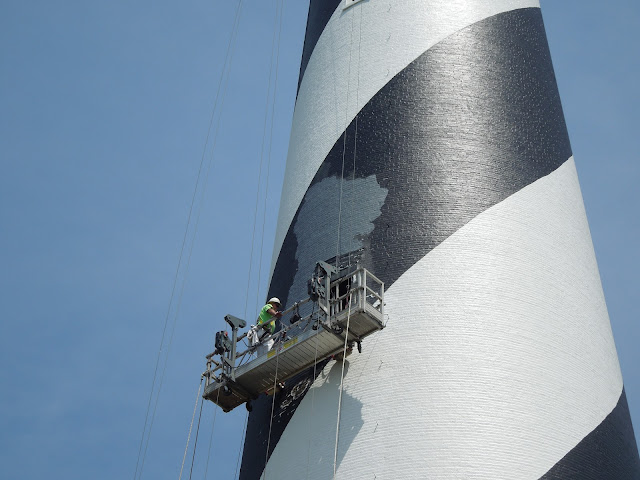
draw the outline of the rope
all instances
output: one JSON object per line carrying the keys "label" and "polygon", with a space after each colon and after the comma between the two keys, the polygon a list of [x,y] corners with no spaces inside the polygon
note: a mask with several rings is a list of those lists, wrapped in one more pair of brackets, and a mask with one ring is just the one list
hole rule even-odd
{"label": "rope", "polygon": [[[280,14],[278,17],[278,5],[276,2],[276,15],[274,21],[274,35],[272,39],[272,43],[269,75],[261,149],[260,164],[258,178],[258,187],[256,190],[256,202],[252,235],[252,240],[247,287],[244,315],[246,319],[248,307],[248,296],[249,292],[255,240],[255,233],[257,221],[257,215],[259,202],[260,184],[264,159],[264,148],[269,114],[269,100],[271,89],[271,82],[273,70],[273,65],[274,49],[276,52],[275,75],[272,101],[271,106],[271,118],[268,155],[265,194],[263,212],[263,219],[260,248],[258,276],[257,275],[258,287],[256,290],[256,311],[258,307],[260,290],[259,286],[260,282],[263,253],[265,222],[266,224],[266,208],[271,159],[271,151],[273,131],[273,121],[277,88],[280,46],[282,23],[283,0],[280,1]],[[242,447],[246,434],[248,423],[248,418],[249,412],[247,412],[241,437],[241,444],[238,450],[234,479],[238,476]],[[277,30],[277,37],[275,25],[278,21],[279,17],[279,26]]]}
{"label": "rope", "polygon": [[197,394],[190,426],[189,429],[188,436],[183,457],[179,476],[179,480],[181,479],[187,452],[190,440],[193,425],[195,417],[195,413],[197,408],[198,402],[200,398],[200,394],[202,386],[202,377],[201,379]]}
{"label": "rope", "polygon": [[[277,84],[282,20],[283,0],[281,0],[280,14],[278,17],[278,9],[276,3],[276,15],[274,21],[274,34],[272,42],[269,77],[267,93],[261,150],[260,163],[258,177],[258,187],[256,190],[256,201],[253,224],[249,265],[245,298],[244,315],[246,319],[248,308],[248,303],[255,242],[258,209],[260,196],[260,182],[264,161],[264,148],[269,115],[269,101],[271,89],[273,66],[274,50],[277,50],[275,69],[275,77],[274,84]],[[269,175],[271,156],[271,150],[273,130],[273,113],[275,109],[275,102],[276,88],[274,85],[274,92],[272,100],[271,113],[272,121],[270,126],[269,147],[269,151],[267,169],[267,186]],[[260,267],[258,274],[258,283],[260,279],[264,239],[264,225],[266,217],[266,196],[268,191],[265,187],[265,201],[261,242],[259,263]],[[205,479],[207,474],[211,447],[211,439],[213,435],[213,427],[212,427],[207,464],[205,471]],[[240,445],[234,477],[237,476],[242,445]],[[247,411],[241,442],[242,443],[246,432],[248,420],[248,413]],[[279,27],[277,30],[277,36],[275,26],[278,22],[279,18]],[[242,0],[239,1],[237,13],[239,10]],[[225,90],[228,83],[228,76],[225,85]],[[273,47],[276,43],[277,37],[277,49]],[[215,413],[214,415],[214,425],[215,423]],[[257,293],[259,296],[259,287]],[[235,14],[237,19],[238,13]]]}
{"label": "rope", "polygon": [[[339,267],[340,251],[340,243],[342,204],[346,150],[347,121],[348,117],[352,54],[352,50],[350,47],[349,64],[347,86],[343,140],[343,145],[340,188],[337,237],[336,248],[336,258],[335,265],[338,270]],[[337,465],[337,457],[342,398],[344,378],[344,369],[348,342],[351,308],[351,295],[349,295],[349,305],[343,353],[339,398],[338,407],[334,453],[333,476],[334,480],[336,475]],[[358,80],[356,88],[356,108],[358,108],[359,94],[359,70],[362,30],[362,19],[360,23],[358,53]],[[355,130],[352,180],[355,180],[355,173],[357,149],[357,125],[358,115],[356,112],[355,121]],[[355,11],[352,18],[350,37],[350,46],[353,42],[353,35],[355,19]],[[350,239],[349,254],[349,266],[351,262],[352,239]],[[309,445],[307,464],[307,479],[309,472]],[[353,213],[353,196],[352,194],[351,205],[351,210]],[[313,411],[313,393],[312,395],[312,413]],[[314,374],[315,372],[315,362],[314,364]]]}
{"label": "rope", "polygon": [[[265,144],[269,113],[269,103],[271,90],[273,67],[273,62],[277,33],[278,10],[276,2],[276,14],[274,18],[274,32],[272,40],[271,53],[267,92],[264,117],[259,169],[257,181],[256,196],[253,225],[249,272],[247,286],[247,292],[250,287],[251,274],[253,259],[254,245],[257,221],[257,216],[260,198],[260,189],[264,157]],[[259,279],[258,277],[258,286],[256,294],[256,311],[258,307]],[[246,318],[248,306],[248,295],[245,304],[245,318]],[[260,257],[260,267],[262,262],[262,248],[261,246]],[[268,189],[268,182],[265,187],[265,200]],[[274,89],[274,104],[275,102],[275,87]],[[264,235],[264,227],[263,229],[263,237]]]}
{"label": "rope", "polygon": [[351,295],[349,295],[349,305],[346,328],[345,335],[345,340],[343,354],[340,386],[338,406],[336,430],[334,454],[333,473],[333,479],[335,480],[336,476],[337,464],[337,458],[339,434],[339,430],[341,414],[341,404],[343,391],[344,377],[344,369],[345,365],[349,331],[351,308]]}
{"label": "rope", "polygon": [[[258,270],[255,308],[257,311],[260,292],[260,283],[264,245],[264,237],[266,218],[268,187],[270,172],[274,116],[277,88],[281,37],[284,0],[280,0],[280,9],[276,1],[276,13],[274,21],[274,35],[272,41],[269,76],[264,120],[258,181],[260,180],[264,158],[265,143],[269,114],[269,102],[271,90],[271,83],[274,66],[274,51],[276,52],[275,71],[273,94],[271,101],[271,121],[269,125],[269,138],[267,160],[267,169],[263,207],[263,217],[259,255]],[[276,360],[276,366],[270,422],[269,435],[265,460],[265,471],[268,457],[276,391],[279,354],[278,349]],[[256,193],[256,204],[254,216],[254,224],[252,238],[251,258],[250,263],[252,263],[255,232],[259,198],[259,184]],[[247,411],[241,442],[245,438],[248,422],[248,413]],[[234,478],[238,475],[241,448],[239,450]],[[248,305],[248,290],[245,305],[245,318]],[[249,289],[251,266],[250,265],[248,287]]]}
{"label": "rope", "polygon": [[192,457],[192,461],[190,470],[189,479],[190,480],[192,479],[193,470],[195,458],[198,439],[201,420],[204,401],[203,397],[202,399],[201,397],[201,403],[198,424],[197,423],[196,435],[194,441],[193,453]]}
{"label": "rope", "polygon": [[[207,458],[204,475],[203,479],[206,479],[207,475],[210,458],[211,449],[214,430],[215,428],[215,424],[217,416],[218,408],[214,408],[214,413],[211,432],[209,441]],[[219,400],[220,390],[222,389],[218,389],[215,403],[217,404]]]}
{"label": "rope", "polygon": [[[232,29],[227,48],[223,69],[221,73],[205,142],[190,206],[176,271],[174,277],[172,289],[166,315],[153,377],[145,417],[134,474],[134,480],[141,477],[149,444],[160,392],[162,386],[172,340],[184,286],[183,282],[171,336],[166,349],[164,365],[157,390],[155,387],[167,329],[175,295],[180,270],[187,240],[188,234],[204,164],[206,148],[208,144],[213,121],[218,105],[218,100],[225,69],[230,66],[233,55],[232,47],[235,43],[239,21],[240,6],[243,0],[239,0]],[[156,393],[156,400],[151,418],[149,414],[154,393]],[[226,93],[226,84],[221,102],[220,109]],[[190,249],[188,264],[189,263],[193,246],[193,242]],[[211,163],[209,163],[206,178],[210,169]],[[217,140],[217,128],[215,137]],[[216,140],[214,139],[214,150]],[[144,444],[144,454],[142,449]]]}
{"label": "rope", "polygon": [[[362,5],[360,5],[360,16],[359,37],[358,50],[357,73],[356,100],[356,109],[359,105],[359,93],[360,79],[359,70],[361,54],[362,26],[362,19],[363,15],[362,10]],[[359,112],[358,110],[355,117],[354,147],[353,159],[352,182],[356,181],[355,180],[356,167],[357,147],[358,123]],[[351,267],[351,253],[353,249],[352,243],[354,237],[350,237],[348,264]],[[350,209],[353,216],[354,206],[354,199],[355,195],[352,194]]]}
{"label": "rope", "polygon": [[348,118],[350,85],[351,68],[352,52],[351,45],[353,41],[353,33],[355,13],[352,17],[350,39],[349,68],[348,68],[345,112],[345,116],[343,138],[343,146],[342,159],[341,176],[339,200],[338,228],[337,234],[336,257],[335,266],[337,270],[339,268],[340,248],[341,215],[344,177],[344,172],[346,149],[347,122]]}
{"label": "rope", "polygon": [[275,402],[277,382],[277,376],[279,364],[279,356],[280,348],[276,347],[276,368],[274,378],[274,385],[272,395],[272,402],[270,418],[268,438],[267,447],[265,455],[265,464],[263,472],[263,480],[266,480],[266,471],[269,453],[271,432],[272,430],[273,416],[275,408]]}
{"label": "rope", "polygon": [[[200,199],[194,230],[191,240],[183,280],[181,286],[176,309],[173,319],[172,329],[165,356],[165,360],[161,376],[150,425],[149,430],[149,434],[145,448],[142,465],[144,465],[144,461],[149,443],[151,429],[153,425],[159,401],[159,397],[168,364],[169,355],[179,315],[187,277],[190,269],[190,263],[195,244],[195,240],[199,225],[202,211],[201,207],[203,203],[213,160],[213,155],[208,162],[203,189]],[[229,80],[229,75],[227,75],[222,95],[221,104],[221,109],[225,99]],[[213,151],[217,142],[218,132],[220,124],[220,118],[219,116],[216,128],[212,150]],[[231,53],[231,59],[233,56],[233,49]],[[233,47],[236,47],[234,42]]]}
{"label": "rope", "polygon": [[[310,389],[313,385],[314,380],[315,382],[317,371],[317,360],[318,350],[319,336],[316,332],[315,351],[313,371],[313,378],[312,383]],[[311,444],[311,438],[309,438],[308,445],[307,455],[306,478],[309,479],[310,452]],[[311,399],[311,407],[310,418],[314,417],[313,416],[315,395],[315,389],[313,389]],[[320,328],[319,323],[319,318],[316,318],[316,329]],[[308,430],[311,432],[311,429]],[[313,309],[312,314],[313,316]]]}
{"label": "rope", "polygon": [[[273,134],[273,129],[275,112],[275,108],[278,80],[278,72],[280,48],[284,0],[280,0],[280,12],[276,51],[275,75],[273,95],[271,107],[271,117],[268,153],[266,181],[265,185],[269,185],[271,159]],[[268,195],[269,189],[265,187],[265,192],[263,206],[263,216],[260,251],[258,278],[258,287],[256,293],[256,311],[258,307],[260,288],[259,288],[261,276],[263,253]],[[276,20],[278,17],[278,5],[276,2]],[[266,113],[265,115],[265,129],[266,127]],[[273,57],[273,45],[272,47],[272,59]],[[264,142],[264,133],[263,135],[263,144]]]}
{"label": "rope", "polygon": [[245,420],[244,425],[243,432],[241,436],[241,443],[238,452],[236,464],[236,469],[234,475],[235,480],[238,476],[238,471],[240,463],[240,455],[242,451],[242,448],[247,429],[249,412],[247,411],[245,415]]}
{"label": "rope", "polygon": [[[239,28],[241,13],[241,9],[243,0],[239,0],[237,6],[234,20],[233,40],[231,44],[231,52],[228,64],[228,69],[223,88],[222,99],[220,110],[221,110],[225,100],[229,82],[231,65],[237,43],[236,41]],[[212,157],[215,152],[215,148],[217,144],[218,135],[220,127],[221,115],[219,115],[217,120],[212,151]],[[207,179],[208,179],[212,163],[210,161],[207,172]],[[224,329],[224,320],[220,319],[222,323]],[[204,199],[204,192],[203,197]]]}

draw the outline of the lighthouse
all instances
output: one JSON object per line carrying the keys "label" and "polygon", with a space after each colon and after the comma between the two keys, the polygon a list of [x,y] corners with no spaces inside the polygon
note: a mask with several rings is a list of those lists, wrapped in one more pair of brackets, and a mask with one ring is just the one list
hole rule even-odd
{"label": "lighthouse", "polygon": [[363,349],[342,359],[329,358],[288,380],[281,391],[255,400],[248,420],[240,479],[361,479],[640,479],[640,462],[602,288],[538,0],[311,0],[274,250],[269,293],[288,307],[306,295],[309,274],[318,259],[337,265],[358,263],[385,282],[385,328],[366,339]]}

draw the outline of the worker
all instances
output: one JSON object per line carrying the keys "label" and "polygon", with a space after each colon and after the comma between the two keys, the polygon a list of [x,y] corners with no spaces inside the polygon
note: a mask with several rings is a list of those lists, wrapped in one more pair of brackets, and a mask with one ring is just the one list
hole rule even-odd
{"label": "worker", "polygon": [[249,337],[251,346],[258,345],[256,350],[258,356],[264,355],[273,347],[274,341],[271,337],[275,331],[277,318],[281,318],[282,314],[279,310],[281,306],[280,300],[276,297],[272,297],[261,309],[256,325],[252,327]]}
{"label": "worker", "polygon": [[281,318],[282,314],[279,310],[281,305],[280,300],[276,297],[272,297],[265,306],[263,306],[261,310],[259,315],[257,324],[263,328],[263,330],[267,331],[271,334],[273,334],[275,330],[276,322],[276,318]]}

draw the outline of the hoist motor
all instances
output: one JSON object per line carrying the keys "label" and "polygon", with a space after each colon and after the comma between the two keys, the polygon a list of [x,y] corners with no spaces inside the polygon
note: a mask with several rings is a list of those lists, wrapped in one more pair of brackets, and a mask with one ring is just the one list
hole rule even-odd
{"label": "hoist motor", "polygon": [[311,277],[308,281],[307,284],[308,295],[312,301],[316,302],[320,299],[326,299],[332,276],[338,273],[337,269],[331,265],[323,261],[318,261]]}
{"label": "hoist motor", "polygon": [[230,340],[226,331],[220,331],[215,334],[215,353],[221,355],[226,352],[230,352],[232,348],[232,341]]}

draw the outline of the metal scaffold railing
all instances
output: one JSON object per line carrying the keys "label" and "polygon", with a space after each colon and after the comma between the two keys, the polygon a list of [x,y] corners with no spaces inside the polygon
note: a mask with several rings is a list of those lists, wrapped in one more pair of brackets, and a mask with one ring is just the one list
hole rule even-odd
{"label": "metal scaffold railing", "polygon": [[[202,375],[205,380],[204,398],[218,405],[226,412],[244,403],[251,409],[251,401],[263,393],[272,394],[274,387],[317,363],[342,352],[345,342],[352,348],[355,344],[361,352],[361,343],[364,338],[384,328],[384,283],[363,267],[356,265],[339,270],[324,262],[318,262],[308,285],[309,297],[294,304],[282,313],[282,318],[289,317],[289,326],[282,322],[282,328],[260,344],[250,346],[242,351],[238,351],[238,347],[247,336],[249,332],[239,335],[239,330],[246,327],[246,321],[230,315],[225,316],[225,321],[230,325],[232,332],[231,339],[225,331],[216,335],[216,350],[207,356],[206,370]],[[259,347],[268,340],[274,340],[273,348],[258,356]],[[312,313],[301,315],[301,307],[309,303],[313,304]]]}

